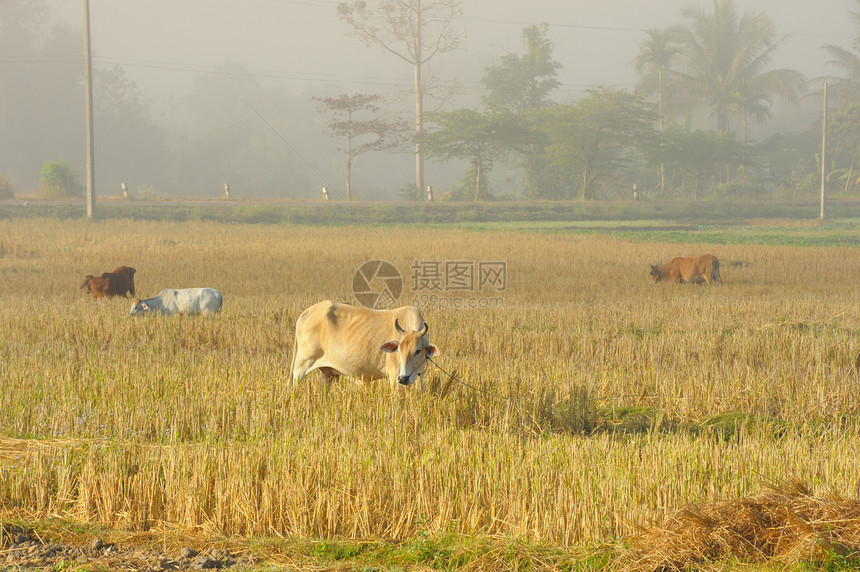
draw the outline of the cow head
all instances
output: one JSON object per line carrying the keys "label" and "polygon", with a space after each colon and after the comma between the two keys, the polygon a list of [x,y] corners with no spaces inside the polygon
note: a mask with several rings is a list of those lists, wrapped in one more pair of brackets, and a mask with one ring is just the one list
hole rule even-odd
{"label": "cow head", "polygon": [[429,328],[426,321],[420,330],[407,332],[399,324],[395,318],[395,328],[403,336],[401,340],[390,340],[380,346],[381,351],[392,354],[399,353],[400,367],[396,381],[402,385],[410,385],[416,382],[416,378],[424,374],[427,359],[437,356],[440,352],[436,346],[429,343],[425,337]]}
{"label": "cow head", "polygon": [[95,277],[92,275],[87,275],[80,287],[82,289],[86,289],[86,293],[91,293],[92,291],[90,284],[90,280]]}
{"label": "cow head", "polygon": [[130,316],[137,316],[142,315],[146,313],[150,310],[149,306],[138,298],[134,299],[134,300],[129,313]]}
{"label": "cow head", "polygon": [[662,280],[662,275],[659,270],[657,264],[650,264],[651,269],[650,274],[654,281],[658,282]]}

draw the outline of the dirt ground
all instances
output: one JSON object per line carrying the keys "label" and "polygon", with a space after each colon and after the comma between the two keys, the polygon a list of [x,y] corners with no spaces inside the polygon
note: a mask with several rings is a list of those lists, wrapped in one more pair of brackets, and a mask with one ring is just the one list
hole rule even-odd
{"label": "dirt ground", "polygon": [[224,549],[209,548],[198,551],[190,547],[184,547],[172,553],[129,545],[125,546],[105,542],[100,538],[93,539],[88,546],[75,546],[42,541],[34,531],[16,530],[14,526],[3,526],[4,547],[0,552],[0,570],[57,570],[85,568],[92,570],[120,570],[136,572],[175,570],[231,569],[235,570],[246,569],[258,563],[251,557],[235,555]]}

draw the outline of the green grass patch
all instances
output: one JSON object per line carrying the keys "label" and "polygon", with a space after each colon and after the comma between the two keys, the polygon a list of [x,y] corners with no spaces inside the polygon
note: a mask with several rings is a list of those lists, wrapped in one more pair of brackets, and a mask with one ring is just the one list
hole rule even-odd
{"label": "green grass patch", "polygon": [[[681,232],[690,225],[722,224],[750,219],[782,219],[812,221],[819,219],[818,201],[796,201],[788,203],[754,203],[746,201],[687,201],[641,202],[618,201],[560,202],[525,201],[476,203],[438,203],[384,202],[366,203],[257,200],[214,201],[208,200],[173,199],[156,201],[102,199],[96,201],[96,219],[169,220],[203,220],[255,224],[308,224],[331,225],[338,224],[371,225],[376,224],[455,225],[478,229],[505,229],[534,228],[534,223],[553,223],[544,226],[549,230],[588,231],[589,223],[601,227],[600,221],[624,221],[630,232],[635,232],[641,221],[671,221],[670,226]],[[79,200],[53,201],[11,201],[0,201],[0,220],[10,218],[54,218],[65,219],[84,218],[86,213],[85,201]],[[830,204],[827,219],[860,218],[860,201],[843,200]]]}
{"label": "green grass patch", "polygon": [[[597,202],[427,203],[349,203],[226,201],[176,201],[157,203],[126,201],[109,201],[98,204],[96,211],[98,220],[123,219],[142,221],[208,221],[235,224],[354,226],[406,225],[410,227],[460,229],[478,231],[534,232],[591,235],[607,235],[634,242],[662,243],[735,244],[817,247],[860,247],[860,201],[842,201],[831,209],[831,217],[823,221],[817,219],[817,205],[810,201],[785,204],[754,204],[746,202],[675,202],[653,203]],[[32,201],[27,204],[8,201],[0,203],[0,220],[28,218],[68,220],[85,217],[84,205],[75,201],[57,202]]]}

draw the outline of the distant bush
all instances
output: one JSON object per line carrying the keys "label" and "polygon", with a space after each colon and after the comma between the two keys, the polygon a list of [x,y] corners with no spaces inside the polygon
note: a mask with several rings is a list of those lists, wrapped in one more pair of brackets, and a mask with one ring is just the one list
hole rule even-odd
{"label": "distant bush", "polygon": [[411,201],[417,202],[423,200],[424,197],[418,193],[417,188],[414,182],[406,182],[395,193],[400,200]]}
{"label": "distant bush", "polygon": [[0,173],[0,199],[9,199],[14,198],[15,194],[14,186],[11,181]]}
{"label": "distant bush", "polygon": [[46,198],[75,197],[80,197],[84,196],[84,189],[77,176],[74,170],[64,158],[56,161],[45,161],[40,175],[41,195]]}

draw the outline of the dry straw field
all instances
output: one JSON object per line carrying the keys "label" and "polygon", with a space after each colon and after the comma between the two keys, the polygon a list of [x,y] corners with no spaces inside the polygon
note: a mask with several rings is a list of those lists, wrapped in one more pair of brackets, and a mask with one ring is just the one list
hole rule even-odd
{"label": "dry straw field", "polygon": [[[749,495],[766,482],[795,477],[818,492],[860,498],[860,378],[854,364],[860,345],[860,258],[856,249],[628,242],[604,236],[392,227],[307,227],[118,221],[4,220],[0,230],[0,507],[132,530],[174,530],[197,534],[322,538],[405,539],[448,531],[515,538],[568,547],[635,535],[639,527],[686,505]],[[505,261],[507,278],[503,307],[479,309],[422,308],[443,369],[457,373],[457,382],[435,369],[428,391],[390,390],[386,382],[360,386],[346,379],[323,389],[314,373],[294,392],[289,380],[294,320],[305,307],[321,299],[352,300],[352,277],[359,264],[372,259],[386,259],[403,271],[409,300],[410,268],[416,260]],[[224,311],[214,319],[178,317],[129,318],[127,299],[94,300],[77,288],[85,275],[106,272],[121,264],[134,266],[139,296],[152,296],[165,287],[213,286],[224,292]],[[648,263],[708,251],[721,259],[724,286],[651,284]]]}

